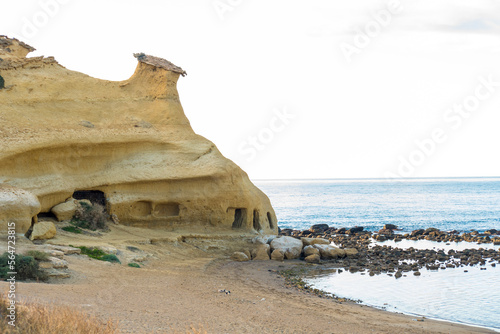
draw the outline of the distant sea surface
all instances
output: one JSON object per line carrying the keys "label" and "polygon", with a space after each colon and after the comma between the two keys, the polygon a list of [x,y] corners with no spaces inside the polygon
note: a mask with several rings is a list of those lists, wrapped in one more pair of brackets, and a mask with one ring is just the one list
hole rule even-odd
{"label": "distant sea surface", "polygon": [[323,180],[277,180],[255,181],[256,185],[268,195],[276,212],[280,228],[307,229],[313,224],[324,223],[334,227],[343,227],[362,226],[371,231],[378,230],[388,223],[395,224],[405,232],[421,228],[435,227],[443,231],[454,230],[460,231],[481,230],[495,228],[500,229],[500,178],[431,178],[429,179],[405,179],[394,181],[381,179]]}
{"label": "distant sea surface", "polygon": [[[422,228],[435,227],[443,231],[456,230],[461,232],[473,230],[500,229],[500,178],[438,178],[392,181],[375,179],[371,180],[302,180],[280,181],[255,181],[256,185],[268,195],[277,214],[279,227],[303,230],[314,224],[325,223],[333,227],[363,226],[367,230],[376,231],[388,223],[397,225],[403,233]],[[500,331],[500,266],[493,267],[488,261],[484,266],[464,267],[435,271],[421,269],[421,276],[410,275],[397,279],[384,274],[371,276],[358,272],[331,273],[327,271],[305,279],[310,285],[339,296],[359,300],[364,304],[391,311],[473,325],[486,327],[494,331]],[[400,242],[388,241],[383,244],[401,248],[411,247],[429,249],[459,249],[485,247],[499,250],[499,246],[469,243],[454,243],[448,244],[426,241],[407,241]]]}

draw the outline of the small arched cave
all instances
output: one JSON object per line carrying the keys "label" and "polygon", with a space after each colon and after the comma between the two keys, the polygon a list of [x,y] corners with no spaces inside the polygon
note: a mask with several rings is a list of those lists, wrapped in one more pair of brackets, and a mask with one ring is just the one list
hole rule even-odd
{"label": "small arched cave", "polygon": [[169,217],[179,216],[180,210],[179,204],[177,203],[172,203],[166,202],[168,203],[159,203],[155,205],[154,211],[154,215],[158,217],[164,218]]}
{"label": "small arched cave", "polygon": [[260,212],[258,210],[254,210],[253,213],[253,228],[257,231],[261,230],[262,228],[260,222]]}
{"label": "small arched cave", "polygon": [[73,198],[79,200],[86,199],[93,203],[94,204],[98,204],[103,206],[106,207],[106,198],[104,192],[96,190],[78,190],[73,193]]}
{"label": "small arched cave", "polygon": [[152,202],[148,201],[140,201],[133,203],[130,207],[131,215],[137,218],[143,218],[148,216],[152,214],[153,210],[153,207]]}
{"label": "small arched cave", "polygon": [[238,229],[244,227],[246,224],[247,214],[247,210],[244,208],[235,208],[234,215],[234,220],[232,224],[232,228],[234,229]]}
{"label": "small arched cave", "polygon": [[267,216],[270,229],[274,229],[274,223],[270,212],[267,212]]}

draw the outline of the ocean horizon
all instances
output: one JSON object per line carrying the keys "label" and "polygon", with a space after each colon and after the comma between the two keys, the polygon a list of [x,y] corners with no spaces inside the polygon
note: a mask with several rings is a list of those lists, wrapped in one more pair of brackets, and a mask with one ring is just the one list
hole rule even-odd
{"label": "ocean horizon", "polygon": [[392,180],[384,179],[308,179],[286,180],[254,180],[255,184],[268,195],[276,212],[279,228],[307,229],[312,225],[322,223],[337,227],[346,227],[361,226],[370,231],[375,231],[390,223],[397,225],[403,233],[422,228],[434,227],[446,231],[451,230],[464,231],[500,228],[500,177],[453,177],[451,178],[417,178]]}

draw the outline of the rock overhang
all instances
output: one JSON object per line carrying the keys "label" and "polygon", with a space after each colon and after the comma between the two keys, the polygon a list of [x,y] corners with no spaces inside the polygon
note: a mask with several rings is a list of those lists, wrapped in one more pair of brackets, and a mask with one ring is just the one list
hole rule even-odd
{"label": "rock overhang", "polygon": [[0,74],[9,88],[0,91],[0,183],[31,191],[40,200],[42,212],[47,212],[56,205],[64,202],[77,191],[99,191],[104,194],[109,213],[117,215],[124,224],[155,227],[170,226],[207,226],[261,231],[277,233],[277,219],[267,196],[251,183],[245,172],[221,154],[213,143],[194,133],[180,103],[176,83],[180,75],[187,75],[183,69],[162,58],[137,53],[138,65],[134,75],[128,80],[117,82],[96,79],[67,69],[57,63],[53,57],[25,57],[35,49],[19,41],[1,36],[0,41],[0,54],[9,54],[0,64]]}

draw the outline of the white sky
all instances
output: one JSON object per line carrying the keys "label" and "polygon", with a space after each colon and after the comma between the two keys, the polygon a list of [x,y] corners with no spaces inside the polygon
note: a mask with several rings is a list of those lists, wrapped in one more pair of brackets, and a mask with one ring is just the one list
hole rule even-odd
{"label": "white sky", "polygon": [[[65,67],[107,80],[124,80],[131,76],[136,66],[132,53],[142,52],[168,59],[188,72],[188,76],[179,80],[178,88],[184,109],[195,131],[213,141],[225,156],[236,162],[254,179],[273,178],[334,178],[403,176],[420,177],[443,176],[500,176],[500,63],[500,2],[493,0],[401,0],[398,7],[391,1],[261,0],[103,0],[40,0],[2,1],[0,33],[21,39],[38,49],[33,55],[54,56]],[[383,24],[376,23],[374,14],[389,7],[399,9],[383,16]],[[353,43],[368,26],[370,36],[366,45]],[[449,110],[454,104],[470,104],[462,115]],[[341,48],[357,48],[348,61]],[[284,120],[276,118],[276,112],[292,114]],[[416,141],[427,143],[423,150],[418,148]],[[488,88],[481,83],[485,80],[494,82]],[[436,140],[431,136],[436,130],[440,133]]]}

